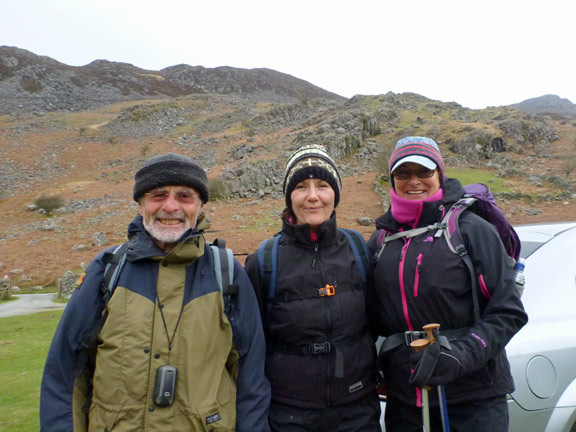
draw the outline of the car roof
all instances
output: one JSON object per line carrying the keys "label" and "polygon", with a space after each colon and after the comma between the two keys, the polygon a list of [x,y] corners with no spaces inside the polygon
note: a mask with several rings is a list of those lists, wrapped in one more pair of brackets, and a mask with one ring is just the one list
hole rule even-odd
{"label": "car roof", "polygon": [[518,234],[522,243],[521,256],[525,258],[531,255],[536,250],[545,243],[549,241],[556,236],[568,230],[575,229],[576,227],[576,222],[555,222],[551,223],[545,223],[521,225],[515,225],[514,228]]}

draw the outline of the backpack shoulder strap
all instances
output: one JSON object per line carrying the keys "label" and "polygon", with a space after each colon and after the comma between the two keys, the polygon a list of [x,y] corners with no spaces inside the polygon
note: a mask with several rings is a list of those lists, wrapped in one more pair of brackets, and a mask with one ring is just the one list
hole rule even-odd
{"label": "backpack shoulder strap", "polygon": [[261,242],[258,248],[257,254],[258,260],[259,273],[261,284],[266,290],[266,298],[273,298],[276,292],[277,282],[278,252],[281,235],[277,234],[273,238],[267,239]]}
{"label": "backpack shoulder strap", "polygon": [[225,247],[225,241],[221,239],[217,239],[212,243],[208,244],[212,253],[214,265],[215,276],[222,295],[224,309],[225,313],[229,313],[231,306],[231,297],[237,293],[238,287],[233,284],[234,274],[234,259],[232,250]]}
{"label": "backpack shoulder strap", "polygon": [[[462,213],[473,205],[476,199],[471,197],[464,197],[451,206],[441,222],[445,225],[444,235],[449,247],[451,251],[461,256],[466,255],[467,251],[465,246],[464,241],[459,229],[459,218]],[[436,236],[438,237],[443,233],[437,233]]]}
{"label": "backpack shoulder strap", "polygon": [[447,243],[451,251],[460,256],[468,269],[470,275],[473,301],[473,310],[476,323],[480,320],[480,311],[478,297],[478,290],[476,278],[476,273],[474,266],[465,246],[464,241],[459,228],[459,218],[462,213],[475,203],[476,199],[472,197],[464,197],[455,203],[448,211],[442,221],[446,227],[440,234],[444,234]]}
{"label": "backpack shoulder strap", "polygon": [[390,233],[384,229],[380,229],[379,234],[377,240],[379,246],[379,250],[374,256],[375,261],[377,262],[385,248],[387,243],[391,241],[395,240],[399,238],[409,238],[417,236],[426,232],[436,230],[435,236],[439,236],[445,228],[445,224],[443,222],[431,224],[427,226],[404,231],[400,231],[393,234]]}
{"label": "backpack shoulder strap", "polygon": [[121,272],[126,261],[126,258],[129,242],[125,242],[117,247],[111,252],[104,253],[103,260],[106,264],[101,290],[103,296],[105,309],[106,311],[107,304],[115,289]]}
{"label": "backpack shoulder strap", "polygon": [[386,245],[385,238],[391,234],[384,229],[380,229],[377,237],[378,251],[374,253],[373,258],[375,265],[378,261]]}
{"label": "backpack shoulder strap", "polygon": [[104,270],[102,282],[100,288],[100,292],[103,298],[104,306],[102,313],[98,320],[90,331],[83,339],[81,343],[82,347],[80,354],[81,358],[78,363],[81,369],[90,355],[90,351],[95,347],[98,335],[102,329],[107,318],[108,312],[107,306],[112,295],[116,287],[119,276],[126,261],[126,255],[128,248],[128,241],[117,247],[113,251],[104,253],[102,260],[106,265]]}
{"label": "backpack shoulder strap", "polygon": [[369,254],[366,243],[361,233],[355,230],[350,229],[338,228],[338,231],[342,233],[346,237],[354,255],[361,277],[365,283],[368,279],[368,273],[370,269],[370,265]]}

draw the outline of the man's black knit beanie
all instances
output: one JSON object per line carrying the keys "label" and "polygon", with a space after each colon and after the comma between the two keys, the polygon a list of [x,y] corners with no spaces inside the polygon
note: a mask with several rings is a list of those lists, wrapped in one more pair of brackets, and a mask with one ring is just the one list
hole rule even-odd
{"label": "man's black knit beanie", "polygon": [[175,153],[168,153],[164,155],[152,157],[146,161],[144,165],[135,175],[135,183],[133,193],[134,200],[137,201],[147,192],[155,188],[166,186],[190,186],[198,192],[203,203],[208,202],[209,198],[207,175],[204,169],[196,162],[192,159]]}

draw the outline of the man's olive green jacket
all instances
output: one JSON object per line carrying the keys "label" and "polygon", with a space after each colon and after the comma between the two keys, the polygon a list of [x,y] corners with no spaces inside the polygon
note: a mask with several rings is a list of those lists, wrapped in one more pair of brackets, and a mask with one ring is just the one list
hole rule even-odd
{"label": "man's olive green jacket", "polygon": [[[85,363],[82,347],[102,314],[104,305],[100,290],[105,266],[101,252],[88,267],[83,282],[70,299],[55,334],[47,359],[42,382],[40,415],[41,431],[213,431],[268,432],[267,418],[270,395],[269,385],[264,375],[265,345],[257,303],[250,282],[240,264],[235,262],[234,279],[239,291],[232,297],[231,310],[225,315],[220,290],[215,278],[214,263],[201,231],[209,226],[203,218],[198,222],[198,230],[190,230],[167,256],[158,249],[144,228],[139,215],[129,226],[130,244],[126,262],[108,306],[108,316],[99,334],[93,375],[89,361]],[[163,365],[174,365],[178,371],[174,403],[166,408],[155,405],[152,398],[157,368]]]}

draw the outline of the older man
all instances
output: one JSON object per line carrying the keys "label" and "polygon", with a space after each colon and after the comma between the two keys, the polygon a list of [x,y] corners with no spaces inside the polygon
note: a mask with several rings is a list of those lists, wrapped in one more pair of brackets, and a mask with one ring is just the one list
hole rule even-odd
{"label": "older man", "polygon": [[[208,249],[203,234],[210,224],[201,211],[209,198],[206,172],[193,159],[169,153],[149,159],[136,174],[133,198],[139,203],[139,214],[128,227],[127,260],[107,306],[101,292],[108,257],[114,248],[102,252],[89,265],[82,283],[69,302],[53,339],[42,380],[40,418],[42,431],[209,431],[269,432],[267,419],[270,391],[264,373],[265,347],[257,303],[250,282],[240,264],[234,260],[234,285],[238,287],[229,309],[225,310],[215,270],[215,261]],[[88,356],[84,346],[98,334],[96,350]],[[99,322],[106,308],[107,316],[103,326]]]}

